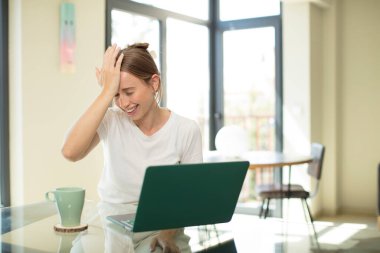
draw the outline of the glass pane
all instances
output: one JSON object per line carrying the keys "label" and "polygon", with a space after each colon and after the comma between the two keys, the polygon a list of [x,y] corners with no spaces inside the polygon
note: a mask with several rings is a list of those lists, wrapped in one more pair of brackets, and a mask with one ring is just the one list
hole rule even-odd
{"label": "glass pane", "polygon": [[280,0],[232,0],[220,0],[220,20],[224,21],[229,20],[233,20],[251,18],[267,16],[280,15]]}
{"label": "glass pane", "polygon": [[[275,150],[275,126],[274,122],[275,112],[275,31],[273,27],[261,28],[230,31],[224,32],[223,36],[224,50],[223,48],[224,66],[224,105],[225,125],[237,125],[245,129],[249,136],[249,150]],[[252,202],[258,204],[255,200],[254,186],[263,179],[259,172],[255,172],[249,171],[249,175],[244,185],[240,199],[240,202]]]}
{"label": "glass pane", "polygon": [[112,29],[111,40],[112,44],[115,43],[119,46],[123,48],[128,45],[133,44],[139,42],[145,42],[149,43],[149,50],[153,56],[159,69],[160,69],[159,50],[159,23],[157,19],[152,18],[114,9],[111,12],[111,23]]}
{"label": "glass pane", "polygon": [[204,147],[204,150],[208,150],[209,146],[209,52],[208,47],[209,43],[208,30],[206,27],[172,19],[168,19],[167,24],[167,107],[179,114],[197,121],[201,129]]}
{"label": "glass pane", "polygon": [[225,32],[223,37],[224,43],[224,103],[225,125],[236,124],[246,129],[250,137],[249,149],[253,150],[274,150],[275,144],[274,120],[275,110],[275,48],[274,27],[268,27],[266,28],[249,29]]}
{"label": "glass pane", "polygon": [[178,13],[192,17],[197,18],[204,20],[208,20],[209,8],[208,4],[208,0],[166,0],[133,0],[133,1],[153,6],[159,8]]}

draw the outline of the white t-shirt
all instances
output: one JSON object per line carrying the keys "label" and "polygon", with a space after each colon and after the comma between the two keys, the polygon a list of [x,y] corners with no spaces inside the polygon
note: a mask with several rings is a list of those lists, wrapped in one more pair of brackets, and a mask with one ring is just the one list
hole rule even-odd
{"label": "white t-shirt", "polygon": [[202,140],[199,126],[193,121],[180,116],[172,111],[164,126],[151,136],[146,136],[125,113],[118,108],[109,108],[97,131],[103,145],[104,159],[104,166],[98,187],[98,192],[101,200],[111,203],[125,203],[138,201],[144,175],[146,168],[151,165],[157,165],[183,163],[199,163],[203,161],[202,152]]}

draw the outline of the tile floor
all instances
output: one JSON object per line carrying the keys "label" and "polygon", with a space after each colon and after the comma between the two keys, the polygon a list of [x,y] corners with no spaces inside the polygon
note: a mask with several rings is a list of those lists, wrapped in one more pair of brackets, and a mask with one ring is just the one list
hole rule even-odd
{"label": "tile floor", "polygon": [[[249,215],[235,214],[231,222],[217,225],[218,230],[218,234],[208,225],[208,232],[204,229],[194,228],[189,228],[185,231],[190,234],[192,238],[190,242],[193,250],[197,252],[210,252],[249,253],[253,252],[268,253],[306,253],[310,252],[329,253],[333,252],[346,253],[369,253],[380,252],[380,230],[377,226],[377,217],[341,216],[330,218],[320,218],[315,222],[315,226],[318,236],[318,244],[313,236],[311,228],[303,219],[297,220],[285,220],[274,218],[260,219],[256,216]],[[211,248],[213,250],[202,251],[203,248]],[[215,245],[219,245],[220,247],[210,247]],[[223,245],[222,242],[228,242]]]}

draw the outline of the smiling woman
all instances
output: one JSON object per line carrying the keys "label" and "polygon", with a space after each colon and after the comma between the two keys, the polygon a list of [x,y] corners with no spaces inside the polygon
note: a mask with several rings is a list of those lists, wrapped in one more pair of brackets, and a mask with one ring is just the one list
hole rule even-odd
{"label": "smiling woman", "polygon": [[[162,165],[184,163],[202,163],[202,143],[200,129],[195,122],[179,115],[167,108],[160,107],[159,100],[161,89],[160,73],[152,57],[148,51],[149,43],[136,43],[122,50],[115,45],[108,47],[104,55],[102,68],[96,71],[98,81],[102,88],[99,94],[69,132],[62,148],[62,153],[67,160],[76,161],[87,156],[97,144],[101,142],[103,146],[104,162],[103,172],[98,185],[98,192],[101,200],[108,203],[129,203],[138,201],[144,175],[147,167],[154,165]],[[158,233],[152,233],[150,240],[143,240],[150,243],[152,248],[161,247],[168,253],[186,252],[190,250],[186,240],[186,246],[180,249],[176,246],[181,244],[183,229],[163,230]],[[113,100],[114,106],[108,107]]]}

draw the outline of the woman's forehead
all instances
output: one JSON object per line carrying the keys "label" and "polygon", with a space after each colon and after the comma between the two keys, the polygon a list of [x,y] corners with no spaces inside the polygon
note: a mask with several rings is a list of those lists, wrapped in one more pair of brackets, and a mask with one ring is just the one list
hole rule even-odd
{"label": "woman's forehead", "polygon": [[129,88],[136,87],[143,85],[143,86],[145,85],[145,81],[128,72],[121,72],[120,77],[120,87],[121,89],[125,89]]}

